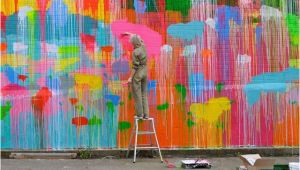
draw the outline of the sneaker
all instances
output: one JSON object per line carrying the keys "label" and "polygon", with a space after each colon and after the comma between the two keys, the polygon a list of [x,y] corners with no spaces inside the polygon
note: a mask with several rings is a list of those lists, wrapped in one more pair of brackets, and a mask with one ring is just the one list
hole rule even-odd
{"label": "sneaker", "polygon": [[145,116],[142,118],[147,119],[149,118],[149,116]]}
{"label": "sneaker", "polygon": [[143,119],[143,116],[134,116],[135,119]]}

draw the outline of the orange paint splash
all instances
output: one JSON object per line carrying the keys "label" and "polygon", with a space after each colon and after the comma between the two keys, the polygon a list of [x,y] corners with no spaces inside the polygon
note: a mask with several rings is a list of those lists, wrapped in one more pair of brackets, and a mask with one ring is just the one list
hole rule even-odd
{"label": "orange paint splash", "polygon": [[7,49],[7,44],[5,43],[1,43],[0,46],[0,50],[1,52],[5,52]]}

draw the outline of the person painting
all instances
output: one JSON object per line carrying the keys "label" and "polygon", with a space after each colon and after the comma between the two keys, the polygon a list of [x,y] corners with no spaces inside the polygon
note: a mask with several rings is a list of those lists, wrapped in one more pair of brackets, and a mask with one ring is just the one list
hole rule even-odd
{"label": "person painting", "polygon": [[143,42],[143,41],[139,35],[133,34],[127,32],[122,35],[129,35],[130,37],[130,43],[133,45],[134,49],[132,55],[132,67],[133,67],[129,78],[127,82],[132,84],[132,93],[134,98],[135,116],[140,119],[145,119],[149,118],[149,111],[147,95],[147,57],[146,48]]}

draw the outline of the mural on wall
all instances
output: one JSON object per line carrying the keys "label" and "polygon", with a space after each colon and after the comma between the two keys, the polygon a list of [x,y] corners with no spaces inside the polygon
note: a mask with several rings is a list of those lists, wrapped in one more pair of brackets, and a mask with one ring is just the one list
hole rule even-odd
{"label": "mural on wall", "polygon": [[[138,34],[142,37],[147,48],[148,60],[148,94],[151,116],[155,118],[160,145],[165,148],[203,148],[216,147],[220,148],[250,146],[258,147],[267,146],[299,146],[299,1],[294,0],[114,0],[1,0],[1,149],[65,149],[88,148],[102,149],[127,147],[133,123],[134,108],[132,94],[127,87],[122,86],[122,82],[126,81],[130,73],[132,48],[127,39],[120,36],[124,31]],[[148,138],[138,138],[142,142],[147,142]]]}

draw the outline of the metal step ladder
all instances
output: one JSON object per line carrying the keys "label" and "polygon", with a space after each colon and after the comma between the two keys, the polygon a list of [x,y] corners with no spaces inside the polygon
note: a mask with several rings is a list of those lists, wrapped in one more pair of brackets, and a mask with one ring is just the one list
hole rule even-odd
{"label": "metal step ladder", "polygon": [[[158,141],[153,118],[143,119],[145,118],[139,118],[135,117],[134,120],[134,128],[133,128],[131,133],[130,140],[127,153],[126,156],[127,158],[129,155],[130,150],[132,147],[132,139],[134,134],[135,134],[134,151],[134,158],[133,163],[137,162],[136,161],[136,157],[137,149],[158,149],[159,154],[161,162],[163,162],[163,161]],[[137,144],[137,139],[138,135],[150,135],[150,146],[148,145],[144,146],[140,145]],[[152,131],[139,131],[138,122],[140,120],[145,121],[149,121],[149,126],[152,126]],[[155,136],[156,146],[153,146],[152,141],[152,135],[154,135]]]}

